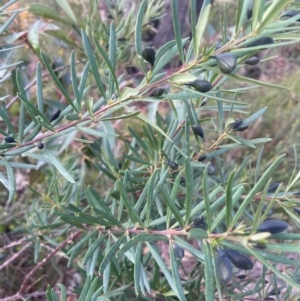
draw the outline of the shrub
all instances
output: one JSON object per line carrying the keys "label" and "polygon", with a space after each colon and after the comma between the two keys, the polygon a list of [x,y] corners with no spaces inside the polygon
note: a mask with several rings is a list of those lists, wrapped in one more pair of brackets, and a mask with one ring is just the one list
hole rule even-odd
{"label": "shrub", "polygon": [[[211,8],[210,1],[205,1],[197,21],[194,0],[190,1],[190,20],[192,36],[182,38],[177,15],[179,1],[171,0],[175,38],[156,50],[143,43],[143,31],[152,19],[158,16],[164,1],[151,1],[143,0],[137,9],[133,6],[125,14],[125,1],[116,1],[117,5],[108,4],[109,11],[122,15],[125,19],[115,18],[115,22],[99,20],[95,16],[96,0],[91,6],[91,18],[87,15],[85,20],[76,17],[67,1],[57,1],[66,14],[63,19],[51,9],[35,3],[28,9],[33,13],[64,24],[60,27],[37,21],[31,28],[26,39],[40,61],[36,64],[35,91],[29,94],[21,68],[14,73],[19,106],[18,123],[8,115],[4,101],[0,113],[6,128],[2,129],[1,164],[7,170],[1,174],[1,181],[8,191],[8,202],[17,202],[15,169],[40,170],[41,183],[34,181],[28,185],[30,199],[26,204],[26,225],[13,230],[23,235],[23,243],[33,247],[35,265],[22,281],[16,293],[9,300],[35,296],[29,283],[38,270],[53,260],[58,253],[67,258],[66,268],[75,267],[82,280],[76,288],[58,284],[61,301],[73,293],[80,295],[79,300],[225,300],[263,300],[296,298],[300,287],[297,256],[299,249],[297,191],[292,190],[300,176],[297,172],[297,151],[295,151],[295,167],[285,188],[272,177],[285,158],[284,153],[270,162],[265,170],[260,169],[264,148],[261,147],[255,162],[248,156],[237,162],[224,162],[223,155],[238,148],[248,148],[254,152],[257,145],[265,144],[272,139],[263,137],[247,140],[244,135],[266,111],[266,106],[241,118],[250,105],[239,100],[241,94],[260,86],[272,89],[289,90],[285,87],[241,76],[239,70],[242,65],[258,63],[257,54],[268,48],[277,48],[298,41],[299,13],[293,9],[292,1],[275,0],[271,1],[238,1],[234,23],[229,29],[225,6],[221,21],[222,29],[222,42],[211,43],[203,38]],[[41,32],[68,46],[74,49],[70,55],[69,66],[60,63],[39,40]],[[126,60],[144,75],[131,80],[119,72],[126,64]],[[57,289],[52,287],[54,278],[50,279],[46,294],[48,301],[59,299]],[[169,62],[179,57],[182,66],[174,71],[164,69]],[[46,75],[51,77],[61,101],[54,100],[53,85],[44,81]],[[280,216],[271,216],[274,206],[281,211]],[[124,28],[129,28],[124,45]],[[246,87],[239,87],[238,82],[248,83]],[[67,73],[58,73],[67,66]],[[143,103],[147,103],[147,111],[143,110]]]}

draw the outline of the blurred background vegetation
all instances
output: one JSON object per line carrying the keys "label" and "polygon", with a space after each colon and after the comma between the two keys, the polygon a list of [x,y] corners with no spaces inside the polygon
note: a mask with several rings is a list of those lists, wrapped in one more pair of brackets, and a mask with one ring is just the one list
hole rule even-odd
{"label": "blurred background vegetation", "polygon": [[[260,66],[243,66],[239,72],[245,76],[290,87],[290,91],[260,87],[250,90],[246,93],[237,95],[239,101],[252,104],[246,113],[252,113],[267,105],[268,111],[242,136],[248,139],[259,137],[272,137],[272,141],[265,145],[260,174],[275,158],[283,153],[288,155],[274,176],[274,182],[281,182],[286,186],[294,166],[294,145],[299,153],[300,130],[299,103],[300,44],[296,44],[278,49],[262,51]],[[56,14],[54,20],[39,13],[36,7],[20,12],[17,18],[1,38],[0,42],[2,47],[9,45],[24,45],[13,53],[11,61],[23,61],[20,67],[24,84],[30,86],[27,93],[31,98],[35,99],[35,87],[34,83],[36,63],[40,60],[39,55],[40,49],[49,55],[64,87],[70,89],[71,81],[68,66],[71,52],[76,49],[78,73],[82,72],[86,59],[83,53],[83,46],[78,28],[72,27],[69,17],[64,14],[57,1],[41,1],[21,0],[14,5],[20,8],[30,7],[32,3],[38,3],[51,8]],[[96,37],[102,47],[108,48],[108,29],[106,21],[114,21],[117,34],[117,74],[125,74],[122,86],[134,86],[142,76],[134,49],[134,29],[137,10],[141,1],[119,1],[120,7],[108,4],[115,1],[69,0],[71,6],[79,23],[90,37]],[[50,172],[42,167],[37,170],[21,171],[17,172],[17,196],[11,204],[6,203],[7,191],[2,188],[0,192],[0,245],[8,245],[13,242],[21,242],[25,235],[31,235],[29,226],[37,222],[28,218],[36,208],[34,193],[26,188],[27,184],[43,195],[48,189]],[[57,259],[50,262],[37,272],[28,292],[36,294],[31,300],[45,300],[43,295],[39,296],[37,292],[44,292],[48,283],[52,286],[58,282],[75,287],[81,285],[80,267],[67,269],[65,255],[59,253]],[[41,242],[41,254],[35,255],[32,248],[26,248],[20,243],[15,246],[14,252],[23,252],[21,259],[0,269],[0,296],[13,295],[21,284],[22,280],[35,264],[36,256],[41,259],[52,249]],[[65,162],[74,161],[79,174],[84,174],[85,180],[84,185],[91,183],[104,194],[111,182],[102,179],[98,171],[91,167],[91,151],[74,140],[71,147],[63,151]],[[150,46],[159,29],[159,18],[171,12],[164,12],[164,1],[153,1],[146,15],[143,40]],[[56,108],[64,108],[67,104],[59,91],[46,74],[44,80],[44,98],[47,105],[46,115],[51,116]],[[17,88],[14,78],[14,70],[12,78],[0,87],[0,96],[8,95],[8,112],[11,119],[17,121],[20,108],[16,97]],[[220,36],[220,17],[224,10],[224,1],[214,1],[212,14],[205,37],[212,46]],[[116,157],[120,157],[128,134],[127,126],[130,125],[138,130],[140,125],[138,120],[127,120],[122,123],[114,123],[115,129],[123,139],[116,141],[114,149]],[[230,166],[233,156],[236,160],[237,167],[251,152],[255,163],[260,149],[252,150],[240,148],[225,156],[223,164]],[[226,11],[230,23],[236,11],[236,1],[227,1]],[[92,85],[88,96],[99,98],[98,91],[92,78],[88,78],[88,85]],[[98,58],[100,74],[107,72],[104,62]],[[162,104],[157,108],[163,114],[168,115],[168,105]],[[152,111],[142,102],[139,107],[143,112],[150,115]],[[51,207],[51,200],[44,198],[43,207]],[[226,87],[236,87],[237,84],[229,81]],[[244,181],[252,182],[245,173]],[[207,135],[207,140],[216,138],[212,135]],[[4,261],[7,250],[1,253]],[[21,158],[26,162],[30,162],[29,158]],[[0,60],[7,59],[4,53]],[[211,118],[215,116],[211,113],[207,117]],[[63,188],[59,193],[63,195]],[[240,117],[247,116],[241,113]],[[207,128],[212,127],[207,123]]]}

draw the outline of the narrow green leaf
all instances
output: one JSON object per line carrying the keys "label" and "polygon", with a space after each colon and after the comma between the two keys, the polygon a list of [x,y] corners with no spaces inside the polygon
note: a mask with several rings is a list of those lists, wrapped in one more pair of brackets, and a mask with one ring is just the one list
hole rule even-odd
{"label": "narrow green leaf", "polygon": [[8,185],[7,187],[9,192],[8,201],[11,202],[14,196],[16,189],[16,185],[15,178],[12,166],[10,164],[6,159],[2,158],[2,160],[1,160],[4,164],[6,168],[7,172],[8,181]]}
{"label": "narrow green leaf", "polygon": [[176,286],[174,282],[170,272],[167,267],[165,263],[155,248],[149,243],[147,243],[147,245],[154,259],[160,268],[168,282],[171,288],[175,293],[176,291]]}
{"label": "narrow green leaf", "polygon": [[[202,252],[201,251],[190,244],[184,239],[183,239],[178,236],[173,236],[171,237],[175,240],[176,244],[189,252],[195,257],[202,263],[204,262],[204,257]],[[207,237],[208,236],[204,237],[207,238]],[[202,238],[204,238],[203,236]]]}
{"label": "narrow green leaf", "polygon": [[140,288],[141,270],[141,260],[142,248],[142,244],[140,243],[138,243],[136,248],[134,264],[134,283],[136,295],[139,295]]}
{"label": "narrow green leaf", "polygon": [[232,171],[229,176],[228,178],[226,190],[226,223],[227,229],[230,229],[231,225],[232,215],[232,201],[233,203],[232,196],[232,188],[235,175],[235,171]]}
{"label": "narrow green leaf", "polygon": [[73,89],[77,104],[78,111],[82,110],[81,109],[81,98],[78,87],[77,77],[75,64],[75,54],[74,49],[71,54],[70,63],[70,68],[72,81],[72,85]]}
{"label": "narrow green leaf", "polygon": [[293,279],[288,277],[276,268],[273,264],[269,263],[269,261],[260,256],[258,252],[257,252],[253,249],[248,248],[248,250],[251,254],[253,256],[256,258],[269,269],[278,277],[285,281],[290,285],[296,289],[300,290],[300,284],[296,283]]}
{"label": "narrow green leaf", "polygon": [[42,60],[49,73],[56,85],[60,91],[65,97],[68,102],[73,108],[77,113],[78,111],[71,98],[68,92],[62,84],[59,79],[56,75],[51,66],[49,60],[49,59],[41,50],[40,55]]}
{"label": "narrow green leaf", "polygon": [[157,189],[156,187],[157,181],[157,177],[160,171],[159,169],[156,169],[149,180],[149,183],[147,191],[147,199],[146,206],[147,204],[146,218],[146,222],[147,226],[149,226],[151,215],[151,208],[153,203],[154,197],[157,193]]}
{"label": "narrow green leaf", "polygon": [[83,44],[84,46],[85,52],[89,61],[92,72],[96,82],[98,88],[101,94],[101,95],[105,100],[107,103],[107,98],[102,81],[101,80],[96,61],[95,57],[88,38],[84,31],[83,30],[81,31]]}
{"label": "narrow green leaf", "polygon": [[122,180],[119,180],[118,182],[118,186],[120,193],[121,196],[127,209],[128,213],[130,217],[133,222],[138,223],[139,223],[142,227],[143,223],[140,217],[135,210],[133,205],[127,194],[125,186]]}
{"label": "narrow green leaf", "polygon": [[84,285],[79,298],[78,301],[83,301],[87,300],[86,297],[89,289],[91,285],[91,277],[89,274],[87,277]]}
{"label": "narrow green leaf", "polygon": [[188,235],[189,239],[200,238],[206,238],[208,237],[208,233],[204,229],[198,228],[194,228],[190,230],[189,231]]}
{"label": "narrow green leaf", "polygon": [[173,246],[171,242],[170,241],[169,246],[170,260],[172,273],[173,279],[176,289],[176,291],[175,292],[180,301],[186,301],[186,299],[183,288],[182,287],[181,279],[179,273],[179,269],[176,256],[175,257]]}
{"label": "narrow green leaf", "polygon": [[184,57],[182,41],[181,36],[181,26],[179,22],[178,7],[178,0],[171,0],[172,13],[173,25],[174,32],[180,59],[183,64],[184,62]]}
{"label": "narrow green leaf", "polygon": [[125,235],[124,235],[118,239],[110,248],[106,254],[100,265],[99,272],[101,274],[103,273],[107,266],[111,261],[115,255],[124,238],[125,238]]}
{"label": "narrow green leaf", "polygon": [[64,177],[65,179],[71,183],[75,184],[75,180],[74,179],[61,163],[60,160],[49,151],[47,149],[43,149],[42,151],[51,162]]}
{"label": "narrow green leaf", "polygon": [[42,113],[44,112],[44,108],[43,93],[42,77],[41,70],[41,66],[39,61],[36,68],[36,90],[37,100],[38,110]]}
{"label": "narrow green leaf", "polygon": [[92,297],[94,293],[96,288],[98,287],[99,283],[99,277],[95,277],[95,278],[89,287],[88,291],[84,299],[82,300],[91,300]]}
{"label": "narrow green leaf", "polygon": [[55,0],[57,4],[58,4],[71,20],[73,20],[76,25],[77,23],[77,21],[74,13],[69,4],[67,0]]}
{"label": "narrow green leaf", "polygon": [[279,16],[283,9],[287,8],[287,6],[294,0],[276,0],[271,3],[271,4],[263,14],[261,23],[259,24],[254,28],[256,32],[260,32],[266,28],[272,22]]}
{"label": "narrow green leaf", "polygon": [[9,119],[8,114],[8,113],[5,107],[5,103],[3,101],[2,108],[0,108],[0,116],[3,120],[3,121],[14,138],[17,139],[17,135],[16,131],[15,131],[13,126]]}
{"label": "narrow green leaf", "polygon": [[80,249],[91,237],[97,233],[98,233],[98,230],[97,229],[87,234],[84,234],[79,242],[72,247],[68,250],[67,255],[69,255],[76,251],[76,250],[80,250]]}
{"label": "narrow green leaf", "polygon": [[247,147],[254,148],[256,148],[254,144],[253,144],[249,141],[242,138],[238,136],[230,135],[232,134],[226,134],[228,135],[226,136],[235,142],[239,144],[243,145]]}
{"label": "narrow green leaf", "polygon": [[99,130],[95,130],[88,127],[78,126],[76,127],[81,131],[90,135],[97,136],[95,137],[107,138],[111,138],[118,137],[119,135],[115,133],[103,132]]}
{"label": "narrow green leaf", "polygon": [[61,301],[67,301],[67,292],[66,288],[63,284],[59,283],[56,285],[60,288],[61,292]]}
{"label": "narrow green leaf", "polygon": [[137,54],[141,57],[142,53],[142,35],[143,19],[147,5],[148,0],[143,0],[139,8],[138,15],[137,13],[137,18],[135,32],[135,45]]}
{"label": "narrow green leaf", "polygon": [[185,218],[186,226],[187,224],[188,226],[191,213],[193,201],[193,186],[194,188],[193,179],[193,173],[191,165],[190,160],[191,159],[187,158],[185,160],[185,171],[186,187],[186,191],[185,207],[186,209]]}
{"label": "narrow green leaf", "polygon": [[252,28],[253,32],[256,28],[258,28],[261,22],[263,14],[265,10],[266,1],[264,0],[255,0],[253,1],[252,10]]}
{"label": "narrow green leaf", "polygon": [[[113,79],[114,79],[118,93],[119,95],[119,90],[118,81],[115,75],[116,63],[116,56],[117,58],[116,49],[116,35],[114,23],[112,22],[110,26],[109,45],[109,60],[111,63],[113,69],[109,80],[109,87],[110,95],[112,95],[113,91]],[[115,80],[114,78],[115,76]]]}
{"label": "narrow green leaf", "polygon": [[133,237],[132,241],[136,242],[134,243],[143,242],[160,241],[164,240],[168,240],[167,236],[158,234],[142,233],[139,234]]}
{"label": "narrow green leaf", "polygon": [[193,36],[194,51],[195,56],[195,60],[197,60],[199,55],[200,50],[200,46],[201,42],[208,20],[210,12],[211,5],[211,1],[209,0],[204,0],[202,6],[197,23],[196,29],[195,36]]}
{"label": "narrow green leaf", "polygon": [[132,240],[128,240],[130,241],[127,241],[117,253],[117,258],[120,258],[128,251],[137,244]]}
{"label": "narrow green leaf", "polygon": [[[115,63],[116,58],[115,47],[117,46],[113,45],[110,49],[109,58],[101,46],[95,36],[94,40],[98,50],[99,50],[108,67],[110,71],[109,88],[110,94],[112,97],[113,91],[113,84],[114,82],[117,89],[118,94],[120,94],[119,88],[119,84],[115,73],[115,67],[116,61]],[[115,39],[115,35],[113,33],[113,35]]]}
{"label": "narrow green leaf", "polygon": [[208,301],[214,301],[215,299],[214,293],[215,289],[215,285],[214,281],[215,277],[213,276],[214,274],[213,262],[212,261],[213,253],[209,244],[205,239],[203,242],[204,266],[205,282],[205,300]]}
{"label": "narrow green leaf", "polygon": [[158,189],[167,205],[175,217],[177,222],[183,227],[184,227],[184,223],[180,212],[173,201],[170,197],[165,187],[161,186],[158,186]]}
{"label": "narrow green leaf", "polygon": [[82,261],[82,263],[84,266],[93,255],[97,248],[99,248],[99,247],[101,243],[107,236],[108,235],[103,235],[101,236],[96,240],[94,242],[88,249],[88,250],[85,255]]}
{"label": "narrow green leaf", "polygon": [[135,46],[136,50],[143,72],[146,73],[146,70],[144,61],[142,57],[142,52],[143,48],[142,43],[143,20],[146,9],[148,4],[148,0],[143,0],[140,6],[138,11],[135,29]]}
{"label": "narrow green leaf", "polygon": [[202,183],[203,191],[204,202],[205,206],[206,220],[208,228],[208,231],[210,234],[211,230],[211,210],[210,206],[209,189],[207,180],[208,174],[207,175],[208,170],[208,166],[210,165],[207,164],[203,173]]}
{"label": "narrow green leaf", "polygon": [[232,225],[234,225],[235,224],[246,209],[249,204],[252,200],[255,195],[265,184],[270,178],[275,170],[281,162],[285,156],[286,155],[281,155],[273,162],[271,166],[267,169],[259,180],[247,195],[247,196],[242,203],[239,208],[234,217],[233,216]]}

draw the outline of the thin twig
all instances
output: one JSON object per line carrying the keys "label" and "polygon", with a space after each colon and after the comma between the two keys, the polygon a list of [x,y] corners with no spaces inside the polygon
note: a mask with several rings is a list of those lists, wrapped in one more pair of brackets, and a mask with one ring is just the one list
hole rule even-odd
{"label": "thin twig", "polygon": [[32,243],[30,243],[32,242],[28,243],[24,246],[23,246],[21,250],[16,253],[7,260],[1,265],[0,266],[0,271],[20,256]]}
{"label": "thin twig", "polygon": [[53,257],[58,252],[63,248],[69,243],[73,241],[73,239],[80,235],[83,231],[81,229],[73,234],[56,247],[53,251],[35,266],[27,275],[23,281],[19,290],[17,294],[15,294],[21,296],[26,290],[26,286],[29,280],[34,273],[38,270]]}

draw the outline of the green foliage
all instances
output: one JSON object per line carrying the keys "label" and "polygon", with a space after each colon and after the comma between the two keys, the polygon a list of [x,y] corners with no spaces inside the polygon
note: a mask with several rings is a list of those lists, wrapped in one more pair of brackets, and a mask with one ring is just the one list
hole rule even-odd
{"label": "green foliage", "polygon": [[[285,160],[285,153],[278,156],[261,169],[264,150],[263,145],[255,161],[248,154],[240,160],[227,163],[223,156],[236,150],[248,151],[255,154],[257,147],[272,140],[268,137],[248,139],[245,135],[265,113],[268,108],[263,106],[242,120],[236,118],[252,110],[248,102],[241,101],[242,96],[258,86],[281,90],[289,88],[243,76],[240,70],[246,60],[267,48],[277,48],[300,41],[298,16],[282,17],[283,11],[298,6],[290,1],[253,1],[252,16],[248,17],[251,1],[238,1],[235,21],[231,24],[224,9],[221,22],[222,43],[218,47],[204,38],[213,5],[205,0],[197,21],[194,9],[196,1],[190,0],[192,38],[182,37],[178,16],[178,0],[171,1],[175,40],[167,43],[155,52],[145,48],[144,35],[151,21],[160,15],[164,1],[140,1],[139,5],[126,6],[126,1],[107,2],[107,9],[115,21],[100,18],[96,13],[98,1],[90,1],[90,13],[83,18],[77,17],[68,1],[56,1],[64,13],[64,18],[45,5],[31,4],[29,11],[51,21],[58,26],[50,27],[41,20],[35,22],[27,37],[34,57],[39,59],[35,74],[35,93],[29,93],[22,68],[15,70],[16,103],[19,110],[19,123],[11,117],[3,97],[0,115],[5,128],[1,130],[4,142],[0,145],[1,167],[0,180],[8,191],[7,204],[18,203],[16,170],[36,169],[40,171],[43,185],[37,180],[27,185],[31,199],[26,205],[26,225],[18,229],[34,249],[35,266],[11,300],[28,295],[27,283],[36,270],[52,260],[59,251],[67,259],[66,266],[75,268],[82,278],[77,287],[66,288],[66,284],[49,283],[45,294],[48,301],[67,300],[70,290],[82,300],[240,300],[250,297],[262,300],[272,295],[285,300],[299,297],[298,249],[300,221],[297,210],[298,191],[294,190],[300,176],[297,167],[297,151],[295,146],[295,167],[284,191],[279,184],[272,187],[275,174]],[[41,32],[63,46],[69,65],[64,66],[39,39]],[[144,75],[131,80],[121,71],[132,64]],[[174,71],[162,69],[173,59],[179,57],[183,65]],[[6,61],[1,68],[9,70],[18,64]],[[270,217],[274,206],[281,211],[280,217]],[[12,14],[1,27],[2,33],[11,23]],[[138,109],[141,102],[148,104],[148,113]],[[252,273],[253,263],[260,273]],[[168,112],[164,114],[161,105],[167,106]],[[240,270],[248,270],[243,278]],[[51,250],[49,254],[44,253],[48,246]],[[240,81],[248,86],[239,86]],[[272,223],[263,223],[272,218]]]}

